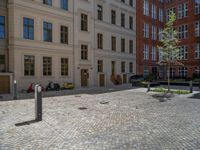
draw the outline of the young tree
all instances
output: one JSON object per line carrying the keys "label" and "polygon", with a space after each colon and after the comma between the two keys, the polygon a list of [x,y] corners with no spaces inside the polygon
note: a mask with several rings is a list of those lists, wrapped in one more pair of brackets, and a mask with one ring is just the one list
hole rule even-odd
{"label": "young tree", "polygon": [[175,14],[171,12],[169,16],[169,20],[166,24],[164,29],[161,33],[162,37],[161,41],[161,45],[159,46],[158,47],[161,57],[160,61],[159,59],[159,64],[162,65],[166,66],[167,70],[168,84],[168,93],[170,90],[170,70],[171,66],[176,65],[181,63],[178,62],[179,56],[179,52],[180,50],[178,46],[179,42],[178,37],[178,33],[174,27],[175,26],[173,26],[176,19],[176,15]]}

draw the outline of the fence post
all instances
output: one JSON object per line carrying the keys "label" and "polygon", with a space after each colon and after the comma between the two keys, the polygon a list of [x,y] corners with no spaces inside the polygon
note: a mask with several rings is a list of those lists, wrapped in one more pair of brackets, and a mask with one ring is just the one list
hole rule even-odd
{"label": "fence post", "polygon": [[150,92],[150,82],[148,82],[147,88],[147,92]]}
{"label": "fence post", "polygon": [[190,81],[190,93],[193,93],[193,83],[194,82]]}

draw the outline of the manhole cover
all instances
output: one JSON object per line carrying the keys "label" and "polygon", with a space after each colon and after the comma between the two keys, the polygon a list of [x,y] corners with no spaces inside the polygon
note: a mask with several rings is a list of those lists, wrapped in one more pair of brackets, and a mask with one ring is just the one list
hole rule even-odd
{"label": "manhole cover", "polygon": [[102,101],[102,102],[99,103],[101,104],[108,104],[110,103],[106,101]]}
{"label": "manhole cover", "polygon": [[80,107],[77,109],[81,110],[85,110],[89,108],[84,107]]}
{"label": "manhole cover", "polygon": [[81,95],[75,95],[75,97],[81,97]]}

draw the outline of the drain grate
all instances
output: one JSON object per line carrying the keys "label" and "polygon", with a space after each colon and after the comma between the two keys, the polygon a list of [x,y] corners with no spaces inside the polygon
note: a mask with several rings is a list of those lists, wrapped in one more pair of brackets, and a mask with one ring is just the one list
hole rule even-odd
{"label": "drain grate", "polygon": [[109,104],[109,102],[105,101],[101,101],[100,104]]}
{"label": "drain grate", "polygon": [[81,110],[85,110],[89,108],[84,107],[80,107],[77,109]]}

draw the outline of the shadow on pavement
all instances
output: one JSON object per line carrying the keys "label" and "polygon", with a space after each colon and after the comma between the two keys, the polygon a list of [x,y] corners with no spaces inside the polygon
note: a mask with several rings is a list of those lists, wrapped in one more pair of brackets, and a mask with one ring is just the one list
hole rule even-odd
{"label": "shadow on pavement", "polygon": [[167,100],[171,100],[175,95],[172,93],[166,93],[162,94],[155,94],[151,96],[156,99],[160,102],[166,102]]}
{"label": "shadow on pavement", "polygon": [[39,122],[40,121],[34,120],[29,120],[31,121],[27,121],[20,123],[15,124],[15,126],[21,126],[28,125]]}
{"label": "shadow on pavement", "polygon": [[200,92],[198,93],[193,94],[191,97],[188,97],[194,99],[199,99],[200,101]]}

